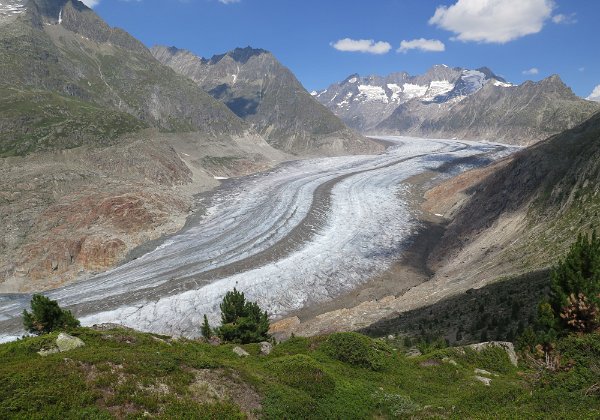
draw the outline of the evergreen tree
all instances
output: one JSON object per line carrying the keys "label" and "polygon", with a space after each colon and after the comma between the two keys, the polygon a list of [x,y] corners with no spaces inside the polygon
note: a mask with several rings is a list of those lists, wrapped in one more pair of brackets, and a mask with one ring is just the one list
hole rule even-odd
{"label": "evergreen tree", "polygon": [[262,311],[258,304],[254,302],[246,301],[244,294],[234,289],[233,291],[227,292],[220,306],[222,323],[221,327],[217,328],[215,331],[220,338],[225,341],[246,344],[244,343],[259,342],[269,339],[268,331],[269,327],[268,315],[266,311]]}
{"label": "evergreen tree", "polygon": [[208,321],[207,315],[205,314],[204,313],[203,322],[203,323],[201,327],[201,332],[204,338],[209,339],[212,337],[212,330]]}
{"label": "evergreen tree", "polygon": [[39,294],[34,294],[31,300],[31,313],[26,310],[23,311],[23,321],[25,329],[29,332],[37,335],[51,332],[57,330],[80,327],[80,322],[72,315],[71,311],[61,309],[57,302]]}
{"label": "evergreen tree", "polygon": [[[571,328],[565,316],[560,317],[568,307],[573,305],[573,296],[587,302],[592,310],[596,310],[600,305],[600,241],[595,232],[589,238],[580,234],[567,255],[553,270],[552,275],[551,293],[549,302],[556,321],[566,328]],[[546,315],[544,322],[549,323]],[[549,308],[545,308],[547,313]]]}

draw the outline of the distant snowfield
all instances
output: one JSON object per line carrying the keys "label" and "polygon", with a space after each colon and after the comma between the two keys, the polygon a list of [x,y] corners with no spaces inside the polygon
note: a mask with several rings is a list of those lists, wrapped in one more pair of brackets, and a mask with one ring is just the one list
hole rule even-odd
{"label": "distant snowfield", "polygon": [[[205,214],[190,222],[186,228],[146,255],[103,274],[47,293],[49,297],[74,310],[84,325],[114,322],[145,331],[194,337],[198,334],[203,314],[207,313],[212,323],[218,323],[219,304],[226,291],[236,287],[275,317],[310,304],[329,300],[356,287],[389,266],[406,245],[406,241],[419,225],[417,215],[405,201],[409,185],[406,181],[409,177],[465,157],[481,155],[494,160],[517,149],[499,144],[445,140],[429,140],[404,137],[384,137],[395,145],[382,155],[335,157],[292,162],[269,172],[226,182],[209,200]],[[0,295],[0,341],[12,339],[19,332],[17,319],[30,300],[30,295]],[[440,171],[439,177],[448,177],[480,163],[465,164],[464,160],[450,172]]]}

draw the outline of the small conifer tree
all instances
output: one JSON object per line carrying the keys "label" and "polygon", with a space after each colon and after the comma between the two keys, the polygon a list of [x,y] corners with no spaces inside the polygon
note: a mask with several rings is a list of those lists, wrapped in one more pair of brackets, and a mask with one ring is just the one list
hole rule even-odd
{"label": "small conifer tree", "polygon": [[211,328],[206,314],[204,314],[203,321],[203,323],[201,327],[201,332],[204,338],[209,339],[212,337],[212,328]]}
{"label": "small conifer tree", "polygon": [[243,292],[239,292],[234,287],[233,291],[227,292],[220,306],[221,311],[222,325],[214,331],[224,341],[244,344],[248,343],[265,341],[269,339],[269,322],[267,312],[261,310],[257,303],[246,300]]}
{"label": "small conifer tree", "polygon": [[61,309],[57,302],[43,295],[35,294],[31,300],[31,313],[26,310],[23,311],[23,321],[25,329],[29,332],[36,335],[49,333],[57,330],[75,328],[80,326],[80,322],[74,317],[71,311]]}

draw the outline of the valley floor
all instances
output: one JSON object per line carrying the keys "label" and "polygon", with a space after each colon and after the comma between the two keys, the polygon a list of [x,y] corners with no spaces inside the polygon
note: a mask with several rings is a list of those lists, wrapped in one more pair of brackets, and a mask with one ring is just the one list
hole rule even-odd
{"label": "valley floor", "polygon": [[[202,204],[206,211],[192,217],[183,231],[169,238],[154,250],[106,273],[48,292],[48,296],[75,312],[85,325],[103,322],[116,322],[147,331],[195,336],[204,313],[213,321],[217,321],[218,305],[225,291],[236,287],[269,311],[272,317],[281,317],[295,310],[329,301],[363,286],[369,280],[394,267],[398,255],[407,248],[420,226],[417,198],[422,190],[467,169],[478,167],[515,151],[505,146],[485,143],[391,137],[383,139],[397,144],[381,155],[325,158],[288,163],[272,171],[226,182]],[[31,296],[24,295],[0,295],[0,330],[4,341],[19,334],[20,314]],[[394,290],[410,287],[422,279],[415,277],[403,284],[394,286]]]}

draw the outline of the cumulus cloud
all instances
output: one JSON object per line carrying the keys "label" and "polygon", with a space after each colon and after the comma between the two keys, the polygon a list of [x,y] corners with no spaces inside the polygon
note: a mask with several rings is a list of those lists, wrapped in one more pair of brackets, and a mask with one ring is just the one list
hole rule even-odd
{"label": "cumulus cloud", "polygon": [[535,67],[528,69],[523,71],[522,74],[527,75],[535,75],[539,74],[539,69]]}
{"label": "cumulus cloud", "polygon": [[589,100],[593,101],[600,102],[600,85],[597,85],[586,99]]}
{"label": "cumulus cloud", "polygon": [[432,52],[441,52],[445,50],[445,46],[443,42],[434,39],[430,39],[418,38],[420,39],[406,40],[402,40],[400,44],[400,48],[396,51],[405,53],[410,50],[415,49],[423,51]]}
{"label": "cumulus cloud", "polygon": [[330,45],[338,51],[351,52],[358,52],[376,54],[385,54],[391,50],[391,46],[388,42],[382,41],[375,42],[374,40],[354,40],[349,38],[345,38],[335,42]]}
{"label": "cumulus cloud", "polygon": [[82,0],[83,3],[87,6],[91,8],[95,7],[100,1],[101,0]]}
{"label": "cumulus cloud", "polygon": [[466,42],[471,41],[486,43],[498,43],[502,44],[530,34],[534,34],[540,32],[544,24],[551,16],[555,5],[554,0],[458,0],[455,4],[448,6],[439,6],[428,22],[431,24],[455,33],[456,35],[453,39]]}
{"label": "cumulus cloud", "polygon": [[568,15],[563,14],[559,14],[555,15],[552,17],[552,21],[557,24],[572,24],[577,23],[576,15],[577,14],[573,13]]}

